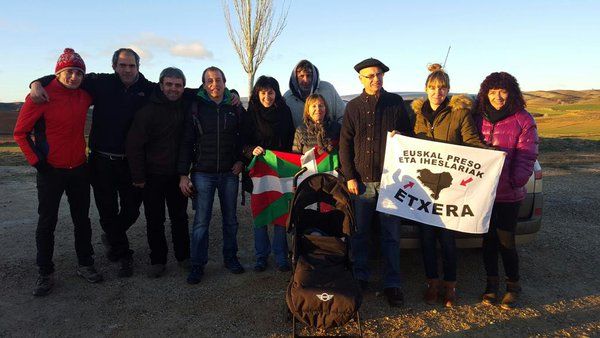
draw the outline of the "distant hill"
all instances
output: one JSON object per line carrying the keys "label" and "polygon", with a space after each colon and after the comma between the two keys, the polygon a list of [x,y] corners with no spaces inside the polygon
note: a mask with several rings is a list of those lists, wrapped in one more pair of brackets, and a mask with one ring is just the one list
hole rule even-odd
{"label": "distant hill", "polygon": [[553,91],[533,91],[523,93],[528,106],[548,106],[566,104],[600,104],[600,90],[587,90],[583,91],[565,90],[557,90]]}
{"label": "distant hill", "polygon": [[[533,91],[523,93],[529,108],[535,110],[540,108],[559,107],[563,105],[567,108],[573,105],[600,105],[600,90],[584,90],[580,91],[572,90],[554,90],[552,91]],[[0,142],[12,140],[12,134],[19,110],[24,103],[20,102],[12,103],[0,103]],[[400,92],[401,95],[410,100],[419,97],[425,96],[424,92]],[[89,111],[86,126],[86,132],[88,132],[91,122],[91,110]],[[345,95],[341,98],[345,100],[349,100],[357,96],[358,94],[352,95]]]}
{"label": "distant hill", "polygon": [[[19,111],[24,103],[22,102],[16,102],[14,103],[0,103],[0,143],[5,142],[12,142],[12,135]],[[91,126],[91,114],[92,110],[90,108],[86,121],[86,134],[89,134],[89,129]]]}

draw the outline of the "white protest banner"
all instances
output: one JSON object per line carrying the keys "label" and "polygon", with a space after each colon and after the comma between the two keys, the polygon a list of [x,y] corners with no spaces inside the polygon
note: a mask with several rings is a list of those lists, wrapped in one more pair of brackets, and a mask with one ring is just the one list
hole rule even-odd
{"label": "white protest banner", "polygon": [[392,138],[388,132],[384,165],[377,208],[378,211],[398,216],[431,225],[467,233],[485,233],[488,229],[492,208],[496,193],[496,189],[504,161],[505,152],[476,148],[431,141],[397,135]]}

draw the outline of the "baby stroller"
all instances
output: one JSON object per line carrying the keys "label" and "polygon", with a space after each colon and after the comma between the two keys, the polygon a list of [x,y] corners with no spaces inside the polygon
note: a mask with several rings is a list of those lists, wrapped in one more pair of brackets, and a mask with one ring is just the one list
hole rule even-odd
{"label": "baby stroller", "polygon": [[294,178],[295,193],[290,206],[287,228],[292,237],[291,253],[292,257],[292,274],[286,293],[286,302],[292,315],[293,335],[296,336],[296,321],[320,330],[326,330],[330,328],[343,325],[354,318],[357,322],[362,337],[362,329],[358,310],[363,299],[360,288],[352,273],[349,255],[349,238],[355,229],[354,214],[349,194],[344,184],[335,176],[323,173],[311,175],[297,186],[297,178],[306,171],[304,167]]}

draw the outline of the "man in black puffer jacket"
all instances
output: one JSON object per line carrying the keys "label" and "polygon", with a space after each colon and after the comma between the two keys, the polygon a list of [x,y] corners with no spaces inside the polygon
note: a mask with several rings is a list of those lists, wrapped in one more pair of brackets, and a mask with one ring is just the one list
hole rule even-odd
{"label": "man in black puffer jacket", "polygon": [[[197,101],[193,102],[185,123],[183,139],[180,150],[178,169],[180,176],[180,189],[186,195],[190,196],[195,192],[194,207],[196,212],[193,226],[191,242],[191,271],[187,279],[188,283],[193,284],[199,283],[208,259],[208,227],[210,222],[215,191],[218,190],[223,222],[223,257],[225,267],[235,274],[243,273],[244,269],[237,259],[237,234],[238,224],[236,212],[239,176],[243,168],[242,144],[240,134],[240,127],[243,108],[231,105],[231,93],[225,86],[226,80],[222,71],[215,67],[209,67],[203,73],[202,80],[203,84],[198,93]],[[191,165],[192,181],[188,177]]]}
{"label": "man in black puffer jacket", "polygon": [[167,260],[168,247],[164,232],[165,210],[165,201],[167,206],[171,223],[171,231],[175,256],[180,265],[184,265],[189,256],[189,241],[187,207],[187,197],[179,190],[179,176],[177,172],[177,162],[181,135],[183,131],[185,113],[190,104],[185,104],[182,99],[185,85],[185,77],[182,71],[176,68],[170,67],[162,71],[159,78],[159,87],[154,90],[147,105],[137,112],[127,138],[126,151],[134,187],[143,188],[144,209],[146,217],[148,242],[150,249],[150,260],[151,266],[148,273],[149,277],[159,277],[164,273]]}

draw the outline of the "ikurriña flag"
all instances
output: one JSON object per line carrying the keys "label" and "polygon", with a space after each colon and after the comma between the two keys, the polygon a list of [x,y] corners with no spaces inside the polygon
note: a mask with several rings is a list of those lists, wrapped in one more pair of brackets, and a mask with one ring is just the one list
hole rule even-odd
{"label": "ikurri\u00f1a flag", "polygon": [[293,196],[293,177],[304,166],[308,170],[298,178],[298,184],[305,178],[316,173],[328,173],[336,175],[335,170],[339,165],[339,156],[336,148],[331,152],[318,151],[316,147],[303,154],[266,150],[265,154],[254,157],[247,169],[253,184],[253,189],[251,197],[251,210],[255,227],[261,227],[271,224],[285,226],[287,220],[289,205]]}

